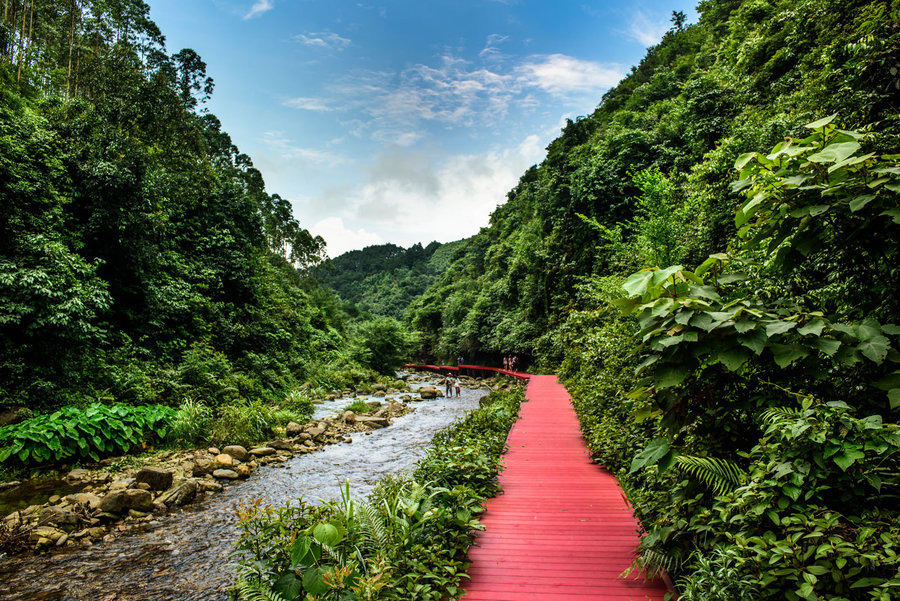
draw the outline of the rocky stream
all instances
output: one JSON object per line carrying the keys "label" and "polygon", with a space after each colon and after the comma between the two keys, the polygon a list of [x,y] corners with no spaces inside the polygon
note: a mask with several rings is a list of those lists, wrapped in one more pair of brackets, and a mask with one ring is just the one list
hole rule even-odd
{"label": "rocky stream", "polygon": [[[238,480],[210,474],[199,480],[182,473],[202,499],[167,512],[161,505],[177,484],[150,502],[152,486],[133,477],[103,486],[105,509],[118,509],[125,518],[88,538],[89,528],[73,533],[57,530],[57,539],[48,531],[45,545],[53,550],[0,558],[0,599],[7,601],[40,601],[225,600],[231,580],[229,554],[237,537],[236,508],[258,499],[264,504],[280,506],[299,498],[312,502],[339,497],[341,484],[349,480],[354,497],[363,497],[382,476],[402,472],[423,455],[433,435],[474,408],[488,391],[472,381],[459,398],[444,398],[408,403],[413,412],[401,411],[397,402],[390,420],[372,429],[344,426],[330,443],[304,449],[301,444],[311,439],[306,433],[331,422],[312,422],[294,440],[293,450],[262,447],[248,451],[247,462],[237,462],[236,469],[251,463],[255,469]],[[97,505],[99,494],[88,498],[77,483],[61,482],[55,496]],[[187,465],[203,464],[207,468],[227,469],[228,457],[196,452]],[[313,420],[326,419],[350,402],[343,398],[319,407]],[[430,380],[413,376],[409,381],[412,389],[433,385]],[[78,534],[87,539],[71,544],[65,538],[58,548],[53,548],[62,536],[69,537]],[[44,504],[40,510],[46,514],[61,510]],[[48,491],[24,490],[45,499]],[[141,503],[143,511],[128,508],[128,503]]]}

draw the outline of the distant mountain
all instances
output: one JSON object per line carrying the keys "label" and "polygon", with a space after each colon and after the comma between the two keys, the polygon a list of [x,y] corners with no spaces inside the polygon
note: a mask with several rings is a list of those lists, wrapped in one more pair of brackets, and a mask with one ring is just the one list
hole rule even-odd
{"label": "distant mountain", "polygon": [[402,321],[408,305],[433,284],[449,267],[458,251],[468,243],[468,239],[442,244],[434,241],[424,247],[418,243],[406,249],[393,244],[376,245],[345,253],[331,260],[321,276],[322,283],[334,289],[341,299],[355,306],[359,311],[373,314],[390,316]]}

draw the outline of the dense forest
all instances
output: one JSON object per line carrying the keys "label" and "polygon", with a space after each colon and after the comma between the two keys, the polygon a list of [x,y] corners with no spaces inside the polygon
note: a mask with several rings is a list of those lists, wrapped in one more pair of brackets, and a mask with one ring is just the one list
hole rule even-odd
{"label": "dense forest", "polygon": [[[204,106],[215,88],[201,57],[189,49],[169,54],[143,0],[16,0],[3,2],[0,24],[0,408],[4,422],[58,412],[41,428],[57,427],[59,437],[22,430],[2,430],[0,456],[20,466],[49,459],[96,457],[139,444],[153,420],[136,419],[139,406],[185,409],[185,424],[213,415],[225,429],[262,423],[252,438],[262,439],[274,423],[270,408],[294,409],[280,420],[305,416],[313,394],[375,380],[371,367],[389,374],[405,358],[409,337],[394,321],[352,321],[340,309],[340,301],[317,281],[315,272],[325,258],[325,242],[299,225],[287,200],[266,191],[262,176]],[[121,404],[138,431],[102,421],[111,440],[65,432],[68,426],[110,404]],[[212,435],[206,430],[187,443],[201,443]]]}
{"label": "dense forest", "polygon": [[900,6],[897,2],[769,1],[704,0],[695,25],[674,13],[671,29],[619,85],[607,92],[595,113],[568,123],[542,163],[526,171],[484,230],[459,251],[457,260],[409,310],[413,326],[422,333],[422,351],[439,358],[463,355],[487,361],[515,351],[566,380],[595,460],[617,474],[645,530],[637,566],[669,571],[683,599],[893,599],[900,593],[898,502],[900,491],[900,303],[900,236],[900,117]]}
{"label": "dense forest", "polygon": [[423,294],[448,268],[456,251],[466,245],[467,239],[444,244],[433,242],[424,247],[420,244],[415,244],[406,249],[393,244],[376,245],[348,252],[328,261],[319,272],[322,283],[332,288],[347,305],[348,313],[361,312],[391,317],[403,321],[406,310],[412,301]]}

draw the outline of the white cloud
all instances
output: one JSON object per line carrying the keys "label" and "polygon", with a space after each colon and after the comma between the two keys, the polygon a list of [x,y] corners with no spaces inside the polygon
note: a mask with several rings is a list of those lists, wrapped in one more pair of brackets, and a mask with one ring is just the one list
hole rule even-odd
{"label": "white cloud", "polygon": [[419,242],[449,241],[472,235],[488,223],[489,214],[501,203],[526,168],[542,159],[544,152],[538,135],[530,135],[511,147],[478,154],[433,155],[423,151],[395,147],[385,150],[371,165],[364,180],[354,187],[337,192],[327,201],[309,203],[340,217],[321,218],[334,231],[326,233],[318,224],[310,229],[326,238],[331,256],[377,242],[376,237],[406,246]]}
{"label": "white cloud", "polygon": [[301,147],[296,145],[279,131],[268,131],[263,134],[263,142],[270,150],[275,152],[284,161],[302,161],[310,163],[329,165],[336,165],[346,163],[346,158],[331,152],[318,149]]}
{"label": "white cloud", "polygon": [[273,0],[257,0],[250,9],[249,12],[244,15],[243,19],[245,20],[253,18],[271,10],[274,6]]}
{"label": "white cloud", "polygon": [[497,33],[488,35],[485,46],[479,53],[479,55],[482,59],[490,61],[498,61],[507,59],[510,57],[501,53],[498,47],[501,44],[509,40],[509,36],[505,36]]}
{"label": "white cloud", "polygon": [[307,34],[298,34],[295,39],[308,46],[337,50],[342,50],[348,47],[352,43],[351,40],[329,31],[324,32],[311,32]]}
{"label": "white cloud", "polygon": [[303,110],[317,111],[324,112],[336,110],[334,106],[329,104],[325,99],[308,97],[297,97],[284,101],[282,104],[287,107]]}
{"label": "white cloud", "polygon": [[651,46],[657,44],[671,25],[670,21],[666,18],[652,18],[642,11],[636,11],[632,15],[630,20],[628,34],[634,39],[645,46]]}
{"label": "white cloud", "polygon": [[338,217],[329,217],[319,221],[312,226],[308,228],[311,233],[321,236],[326,240],[327,246],[326,250],[329,256],[336,257],[348,251],[384,243],[384,239],[379,235],[361,228],[353,230],[346,227],[342,218]]}
{"label": "white cloud", "polygon": [[526,85],[538,87],[556,96],[565,96],[575,93],[599,93],[599,91],[616,85],[623,76],[622,72],[614,66],[579,59],[561,54],[530,57],[527,62],[519,66],[517,70],[520,79]]}

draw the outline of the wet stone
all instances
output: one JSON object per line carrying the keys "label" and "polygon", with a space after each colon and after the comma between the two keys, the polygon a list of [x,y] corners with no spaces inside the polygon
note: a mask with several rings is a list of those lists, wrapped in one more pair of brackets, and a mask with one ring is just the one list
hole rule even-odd
{"label": "wet stone", "polygon": [[243,461],[247,459],[248,455],[247,449],[242,446],[238,445],[228,445],[222,450],[222,454],[229,455],[235,459],[239,461]]}
{"label": "wet stone", "polygon": [[136,474],[135,478],[136,482],[147,484],[150,490],[159,491],[166,490],[171,487],[173,480],[173,471],[155,467],[144,467]]}
{"label": "wet stone", "polygon": [[261,457],[275,454],[277,449],[270,447],[259,447],[250,450],[249,454],[253,456]]}
{"label": "wet stone", "polygon": [[222,469],[229,469],[235,464],[233,456],[223,453],[215,456],[215,464],[217,468]]}
{"label": "wet stone", "polygon": [[220,479],[228,479],[233,480],[239,478],[239,474],[233,470],[227,469],[218,469],[213,472],[213,477]]}

